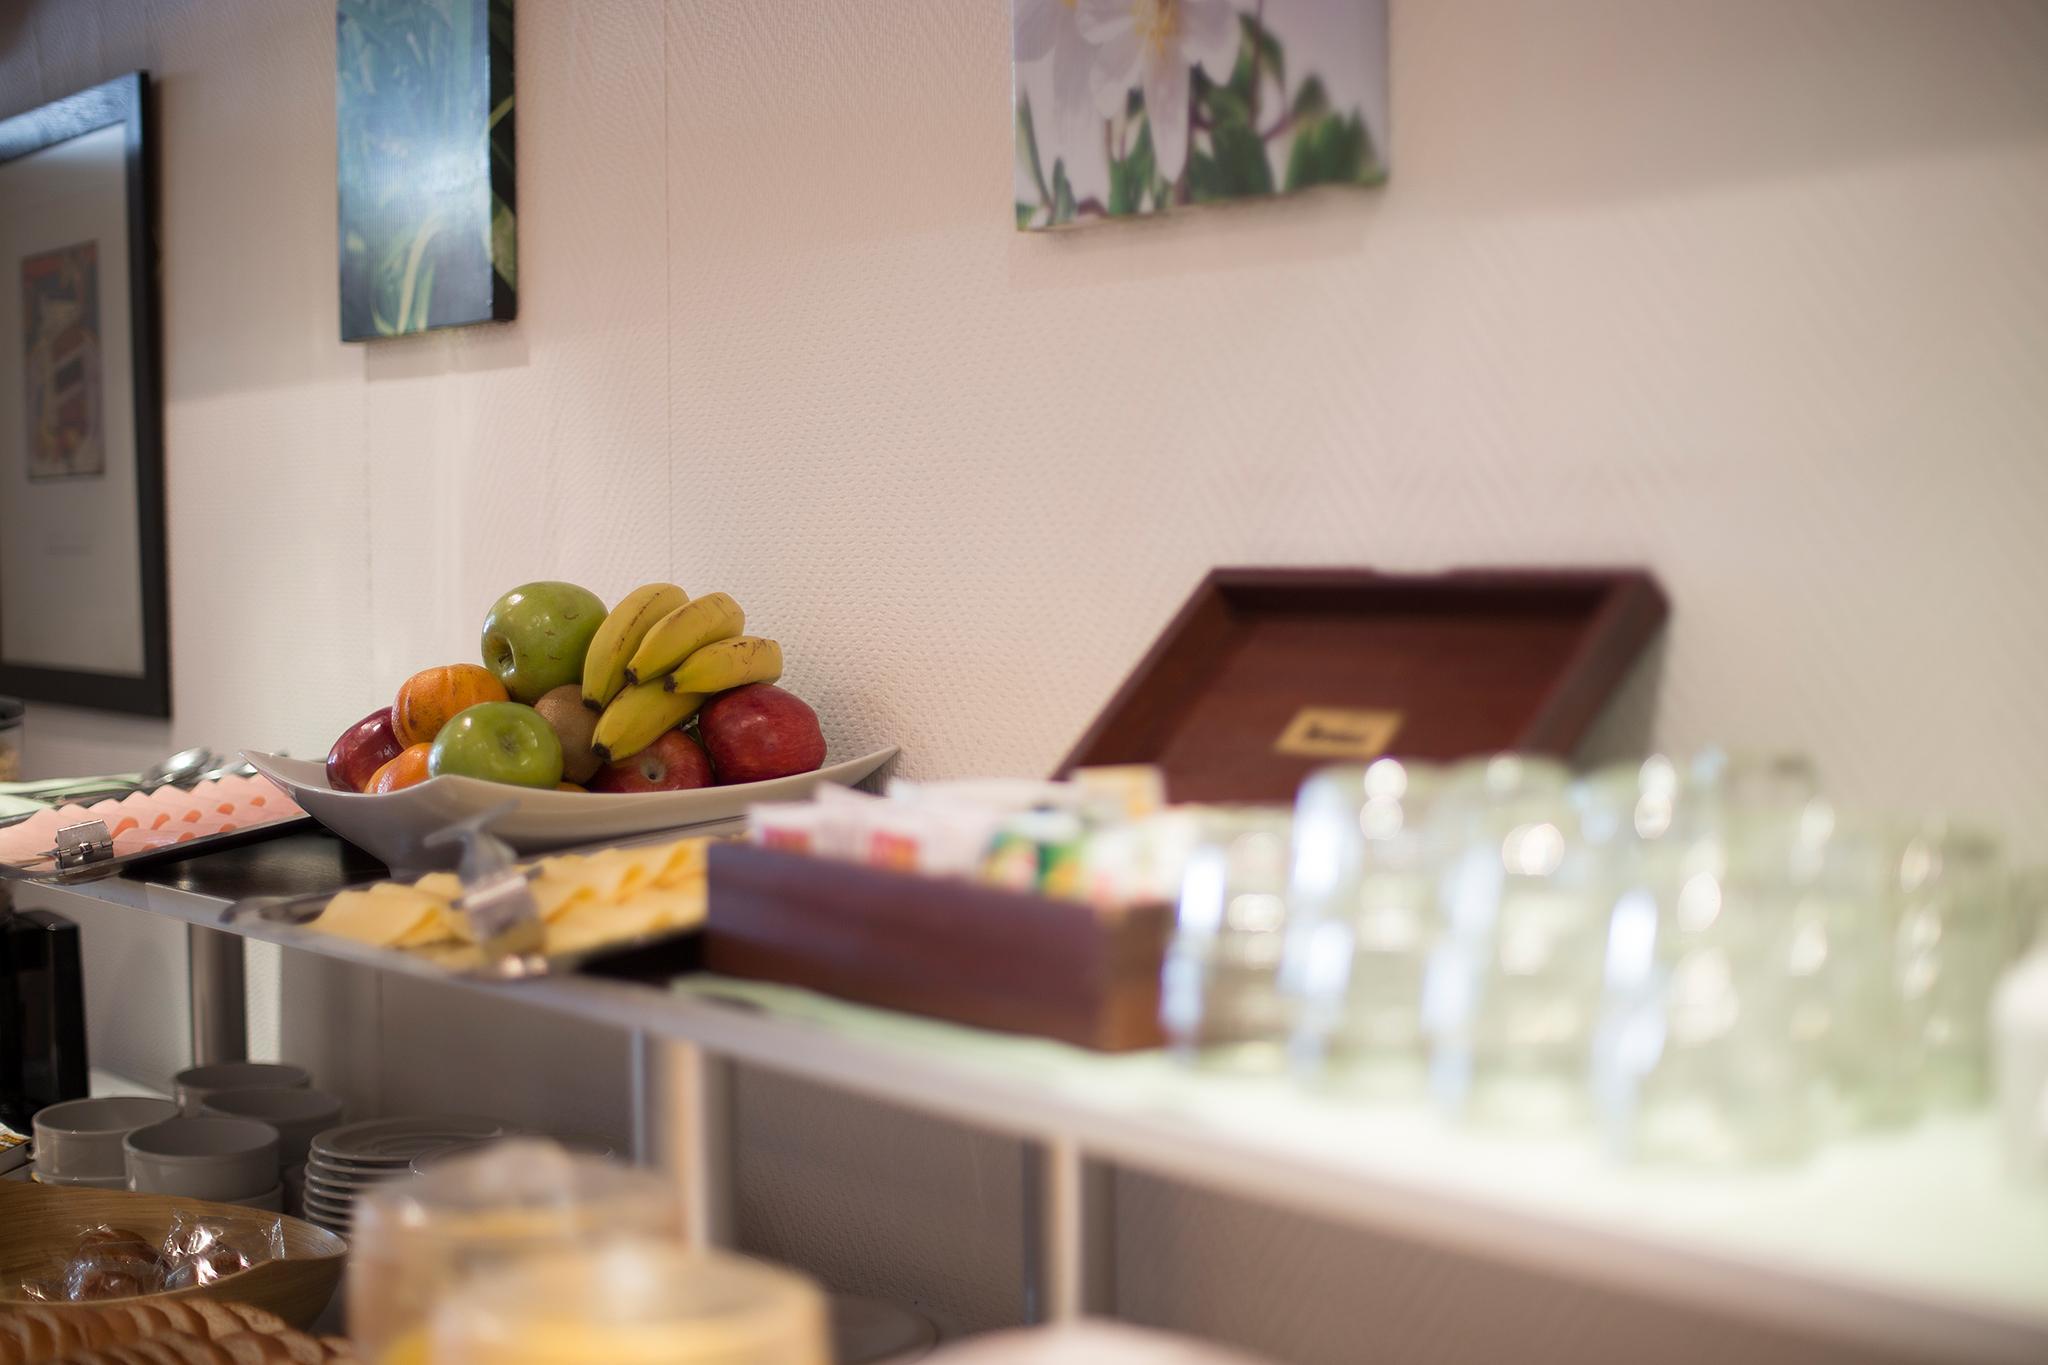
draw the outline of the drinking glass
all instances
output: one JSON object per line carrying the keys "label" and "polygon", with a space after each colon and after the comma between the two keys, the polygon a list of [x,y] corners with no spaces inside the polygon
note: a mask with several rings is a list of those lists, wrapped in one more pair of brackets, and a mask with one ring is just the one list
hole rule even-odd
{"label": "drinking glass", "polygon": [[1584,1116],[1589,1049],[1597,1014],[1608,903],[1596,885],[1596,862],[1582,842],[1566,769],[1552,759],[1506,755],[1459,765],[1449,776],[1439,816],[1445,843],[1436,881],[1438,939],[1430,952],[1423,985],[1423,1022],[1430,1046],[1429,1085],[1436,1102],[1448,1115],[1523,1126],[1555,1126]]}
{"label": "drinking glass", "polygon": [[1304,783],[1296,808],[1283,991],[1295,1009],[1290,1054],[1299,1074],[1321,1082],[1378,1094],[1418,1090],[1425,1072],[1421,1014],[1424,967],[1436,933],[1429,815],[1443,779],[1432,766],[1384,758],[1369,764],[1321,769]]}
{"label": "drinking glass", "polygon": [[1725,782],[1726,768],[1699,769],[1682,786],[1670,764],[1655,759],[1638,770],[1633,787],[1617,776],[1580,791],[1586,827],[1608,877],[1611,911],[1605,944],[1601,1016],[1591,1073],[1607,1150],[1618,1158],[1672,1159],[1709,1164],[1794,1159],[1810,1147],[1806,1055],[1792,1044],[1798,978],[1805,962],[1793,909],[1817,865],[1814,849],[1827,815],[1803,781]]}
{"label": "drinking glass", "polygon": [[1908,1028],[1921,1055],[1923,1095],[1931,1107],[1964,1108],[1986,1104],[1990,1095],[1988,1001],[2016,940],[1999,841],[1983,829],[1942,820],[1923,822],[1907,839],[1898,870],[1901,906],[1898,928],[1896,970]]}
{"label": "drinking glass", "polygon": [[2016,962],[2037,945],[2048,941],[2048,866],[2037,865],[2013,870],[2008,877],[2011,929],[2010,958]]}
{"label": "drinking glass", "polygon": [[1921,1111],[1920,1050],[1896,979],[1902,905],[1900,875],[1907,839],[1899,825],[1881,818],[1837,812],[1822,839],[1817,872],[1793,908],[1796,969],[1793,1043],[1807,1054],[1817,1125],[1830,1132],[1897,1127],[1915,1119]]}
{"label": "drinking glass", "polygon": [[1285,926],[1291,816],[1286,810],[1245,808],[1205,811],[1184,871],[1175,930],[1161,974],[1161,1023],[1172,1045],[1182,1059],[1235,1069],[1272,1070],[1283,1062],[1288,1010],[1278,984]]}

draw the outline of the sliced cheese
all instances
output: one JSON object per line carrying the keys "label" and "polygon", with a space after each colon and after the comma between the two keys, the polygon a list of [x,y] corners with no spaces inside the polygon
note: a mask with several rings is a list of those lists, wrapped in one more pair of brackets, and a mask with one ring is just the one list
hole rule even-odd
{"label": "sliced cheese", "polygon": [[[429,898],[416,895],[407,899],[381,894],[391,884],[381,884],[367,891],[355,890],[341,892],[330,900],[320,916],[311,923],[310,928],[371,946],[386,947],[396,946],[421,930],[423,921],[432,920],[437,905]],[[411,888],[392,887],[405,892]]]}

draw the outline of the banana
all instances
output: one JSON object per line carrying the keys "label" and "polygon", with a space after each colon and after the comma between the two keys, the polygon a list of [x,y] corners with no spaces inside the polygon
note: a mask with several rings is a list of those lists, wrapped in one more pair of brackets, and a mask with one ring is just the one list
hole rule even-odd
{"label": "banana", "polygon": [[684,589],[669,583],[652,583],[634,589],[606,617],[591,643],[585,658],[581,696],[586,707],[600,711],[626,686],[625,668],[644,638],[661,619],[690,600]]}
{"label": "banana", "polygon": [[604,762],[616,762],[638,753],[666,732],[692,717],[706,699],[703,694],[678,693],[667,690],[660,679],[627,687],[606,706],[596,723],[591,750]]}
{"label": "banana", "polygon": [[711,693],[759,682],[773,682],[781,676],[782,654],[780,645],[772,639],[749,636],[737,636],[708,644],[694,652],[662,680],[663,687],[679,693]]}
{"label": "banana", "polygon": [[677,668],[692,653],[711,643],[738,635],[744,630],[745,616],[736,600],[721,591],[688,601],[661,618],[645,635],[631,657],[623,675],[626,684],[646,683]]}

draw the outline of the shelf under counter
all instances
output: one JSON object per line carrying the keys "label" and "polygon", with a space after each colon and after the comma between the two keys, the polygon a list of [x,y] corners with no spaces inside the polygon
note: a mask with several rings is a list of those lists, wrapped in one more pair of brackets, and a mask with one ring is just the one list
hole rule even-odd
{"label": "shelf under counter", "polygon": [[692,974],[665,986],[570,975],[503,984],[448,977],[418,959],[256,919],[222,925],[220,911],[240,895],[305,893],[374,877],[379,869],[325,834],[309,832],[58,891],[366,966],[430,978],[700,1049],[703,1053],[1043,1145],[1074,1160],[1099,1160],[1343,1224],[1378,1230],[1839,1341],[1952,1360],[2048,1360],[2048,1193],[2006,1183],[1988,1114],[1933,1118],[1898,1133],[1834,1141],[1799,1167],[1704,1173],[1606,1165],[1587,1136],[1532,1140],[1444,1126],[1423,1107],[1328,1100],[1281,1078],[1220,1075],[1191,1070],[1158,1053],[1107,1055],[891,1013],[779,987]]}

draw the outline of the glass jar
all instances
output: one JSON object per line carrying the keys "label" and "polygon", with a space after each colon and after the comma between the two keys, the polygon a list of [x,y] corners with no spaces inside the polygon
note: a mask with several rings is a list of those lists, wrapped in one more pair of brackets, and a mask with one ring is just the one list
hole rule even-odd
{"label": "glass jar", "polygon": [[2048,866],[2037,865],[2014,870],[2009,874],[2008,882],[2011,904],[2011,960],[2018,961],[2036,946],[2048,942]]}
{"label": "glass jar", "polygon": [[1920,1054],[1922,1094],[1930,1106],[1941,1108],[1968,1108],[1985,1104],[1991,1095],[1987,1003],[2017,937],[1999,842],[1985,830],[1944,821],[1929,821],[1914,829],[1906,840],[1898,868],[1900,904],[1895,968],[1910,1038]]}
{"label": "glass jar", "polygon": [[1805,1051],[1813,1093],[1815,1122],[1824,1133],[1900,1127],[1921,1113],[1921,1058],[1895,978],[1902,906],[1900,871],[1907,836],[1894,823],[1873,817],[1837,813],[1823,838],[1817,874],[1794,906],[1796,963],[1802,970],[1795,982],[1794,1045]]}
{"label": "glass jar", "polygon": [[25,706],[21,701],[0,696],[0,784],[20,780]]}
{"label": "glass jar", "polygon": [[1825,807],[1805,798],[1799,785],[1731,788],[1696,778],[1681,789],[1672,766],[1654,760],[1639,771],[1632,806],[1626,784],[1613,778],[1605,790],[1584,792],[1588,825],[1613,834],[1604,847],[1612,897],[1604,964],[1602,1012],[1591,1072],[1606,1146],[1611,1156],[1715,1164],[1790,1160],[1810,1149],[1808,1058],[1792,1041],[1801,974],[1819,971],[1811,938],[1802,939],[1793,911],[1816,869],[1813,840],[1824,836]]}
{"label": "glass jar", "polygon": [[1290,1053],[1298,1073],[1319,1083],[1377,1094],[1413,1093],[1420,1090],[1425,1060],[1421,1019],[1424,970],[1437,933],[1429,814],[1443,778],[1435,767],[1389,759],[1319,770],[1304,784],[1297,802],[1289,893],[1289,926],[1281,987],[1295,1009]]}
{"label": "glass jar", "polygon": [[1161,981],[1161,1023],[1172,1047],[1185,1060],[1233,1069],[1268,1071],[1281,1066],[1288,1028],[1288,1007],[1278,988],[1285,930],[1291,815],[1283,809],[1218,809],[1203,812],[1183,873],[1174,935],[1167,950]]}
{"label": "glass jar", "polygon": [[1554,1127],[1579,1120],[1586,1110],[1586,1074],[1597,1012],[1609,900],[1595,881],[1596,863],[1582,842],[1565,767],[1551,759],[1507,755],[1460,765],[1449,774],[1439,816],[1444,844],[1436,882],[1437,937],[1425,971],[1422,1015],[1430,1050],[1428,1083],[1435,1102],[1450,1116],[1518,1126]]}
{"label": "glass jar", "polygon": [[452,1292],[434,1311],[429,1337],[433,1365],[829,1365],[826,1303],[819,1290],[798,1274],[734,1255],[686,1251],[672,1244],[627,1239],[596,1248],[555,1249],[477,1276]]}
{"label": "glass jar", "polygon": [[418,1364],[427,1348],[425,1327],[436,1302],[478,1275],[536,1255],[570,1249],[592,1250],[621,1237],[679,1240],[682,1214],[676,1188],[655,1173],[592,1157],[573,1155],[551,1141],[516,1139],[499,1142],[473,1155],[453,1158],[411,1178],[363,1196],[355,1209],[347,1290],[349,1335],[369,1362]]}

